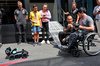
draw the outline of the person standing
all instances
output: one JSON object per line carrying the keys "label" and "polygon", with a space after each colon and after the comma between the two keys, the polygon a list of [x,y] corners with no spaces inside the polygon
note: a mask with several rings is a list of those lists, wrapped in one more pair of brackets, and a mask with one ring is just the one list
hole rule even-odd
{"label": "person standing", "polygon": [[18,10],[17,8],[14,12],[14,16],[16,21],[16,24],[18,32],[18,41],[19,39],[18,44],[20,44],[22,40],[22,36],[24,38],[24,42],[27,43],[26,36],[26,21],[28,18],[28,11],[22,7],[22,2],[20,1],[18,1],[17,5],[18,3]]}
{"label": "person standing", "polygon": [[70,14],[73,18],[73,21],[78,24],[79,18],[79,16],[77,14],[78,9],[76,7],[77,3],[76,5],[76,2],[72,2],[72,10],[69,12],[63,13],[66,15]]}
{"label": "person standing", "polygon": [[[98,5],[94,7],[93,14],[95,18],[95,20],[93,21],[100,21],[100,0],[96,0],[97,4]],[[95,27],[95,31],[98,32],[98,30],[95,22],[94,23]]]}
{"label": "person standing", "polygon": [[41,15],[38,11],[37,12],[38,8],[35,4],[33,7],[33,11],[31,12],[30,13],[30,21],[32,22],[32,26],[34,34],[34,42],[33,46],[37,45],[35,44],[41,45],[39,42],[39,33],[41,29],[40,29],[42,25],[41,24]]}
{"label": "person standing", "polygon": [[1,30],[2,26],[1,23],[2,25],[2,12],[0,10],[0,48],[2,45],[2,34]]}
{"label": "person standing", "polygon": [[94,7],[93,14],[94,15],[96,20],[99,21],[100,21],[100,0],[96,0],[97,4],[98,5]]}
{"label": "person standing", "polygon": [[50,44],[49,37],[49,23],[51,18],[51,14],[49,10],[48,9],[48,4],[44,3],[46,4],[43,4],[43,10],[38,11],[41,13],[42,19],[41,17],[42,21],[42,37],[43,39],[41,43],[42,44],[46,43],[45,42],[45,31],[46,31],[46,35],[47,39],[46,40],[47,40],[47,44]]}

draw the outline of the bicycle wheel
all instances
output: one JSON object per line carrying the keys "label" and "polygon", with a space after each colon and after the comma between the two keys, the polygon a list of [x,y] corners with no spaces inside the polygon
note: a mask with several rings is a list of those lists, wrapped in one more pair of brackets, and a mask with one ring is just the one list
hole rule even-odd
{"label": "bicycle wheel", "polygon": [[86,37],[84,41],[83,48],[83,49],[87,55],[94,56],[99,54],[100,52],[100,38],[98,34],[96,33],[89,33]]}

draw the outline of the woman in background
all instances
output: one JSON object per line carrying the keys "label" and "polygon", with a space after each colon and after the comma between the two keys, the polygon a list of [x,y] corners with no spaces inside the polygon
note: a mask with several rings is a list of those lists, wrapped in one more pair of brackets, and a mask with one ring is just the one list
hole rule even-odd
{"label": "woman in background", "polygon": [[43,39],[41,43],[42,44],[46,43],[45,42],[45,31],[46,31],[46,35],[47,39],[46,40],[47,40],[47,44],[50,44],[49,37],[49,23],[51,18],[51,14],[49,10],[48,9],[48,4],[44,3],[46,4],[43,4],[43,10],[38,11],[40,12],[42,17],[41,16],[42,24],[42,37]]}

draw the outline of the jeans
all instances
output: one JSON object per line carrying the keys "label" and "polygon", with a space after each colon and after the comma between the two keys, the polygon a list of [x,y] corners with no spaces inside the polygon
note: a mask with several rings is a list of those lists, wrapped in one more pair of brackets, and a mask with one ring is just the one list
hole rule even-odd
{"label": "jeans", "polygon": [[26,24],[17,24],[17,26],[16,24],[17,28],[18,34],[17,32],[18,36],[18,40],[21,41],[23,36],[24,40],[26,40]]}
{"label": "jeans", "polygon": [[72,48],[71,47],[75,42],[76,44],[78,39],[81,40],[82,39],[83,41],[83,38],[90,32],[86,31],[88,32],[84,31],[81,31],[83,32],[77,32],[71,33],[68,43],[68,48]]}

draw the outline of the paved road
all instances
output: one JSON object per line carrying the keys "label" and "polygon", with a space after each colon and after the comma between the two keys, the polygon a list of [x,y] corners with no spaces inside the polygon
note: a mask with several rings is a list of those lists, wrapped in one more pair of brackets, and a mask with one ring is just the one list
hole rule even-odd
{"label": "paved road", "polygon": [[100,55],[91,57],[90,56],[82,55],[81,57],[77,58],[73,57],[69,55],[65,56],[67,55],[63,56],[60,57],[47,59],[34,61],[29,61],[23,62],[16,64],[10,66],[100,66]]}
{"label": "paved road", "polygon": [[10,60],[4,58],[6,58],[5,49],[8,47],[10,47],[14,49],[14,48],[18,48],[19,50],[24,49],[28,51],[29,53],[29,55],[28,60],[12,65],[10,66],[100,66],[100,55],[96,56],[90,56],[86,55],[82,50],[81,56],[78,58],[72,57],[72,55],[64,52],[58,53],[59,51],[60,50],[56,48],[55,49],[53,45],[49,45],[45,44],[41,46],[38,46],[38,45],[35,47],[34,47],[30,44],[26,44],[22,43],[21,45],[17,45],[16,43],[12,44],[6,44],[2,46],[4,47],[0,48],[0,64],[11,62],[19,60],[22,60],[20,59]]}
{"label": "paved road", "polygon": [[19,52],[20,51],[23,49],[27,50],[29,53],[29,57],[27,57],[31,60],[43,59],[48,58],[57,57],[59,49],[53,47],[53,45],[49,45],[45,44],[40,46],[36,45],[34,48],[32,44],[27,44],[23,43],[19,45],[16,44],[18,43],[13,43],[15,44],[5,44],[1,47],[3,48],[0,48],[0,63],[3,62],[8,62],[9,60],[10,59],[5,59],[6,57],[5,50],[7,47],[11,47],[12,49],[17,48],[18,48]]}

